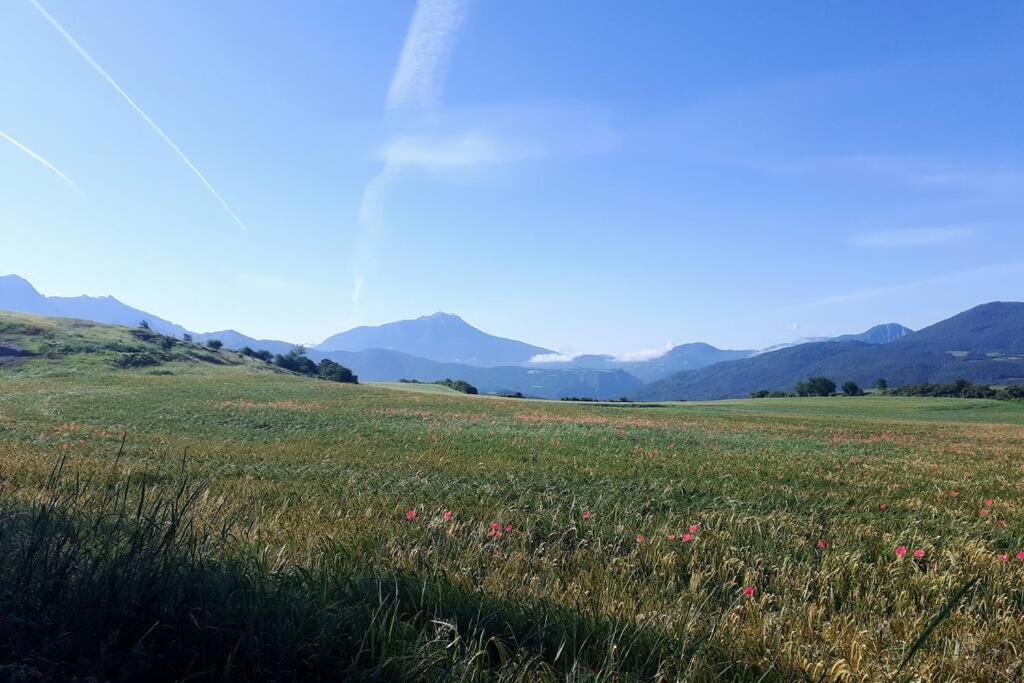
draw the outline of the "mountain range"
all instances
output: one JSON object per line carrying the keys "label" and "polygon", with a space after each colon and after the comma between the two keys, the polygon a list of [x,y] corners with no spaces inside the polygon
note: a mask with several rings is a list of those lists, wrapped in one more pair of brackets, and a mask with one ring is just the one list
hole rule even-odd
{"label": "mountain range", "polygon": [[1024,382],[1024,302],[994,302],[981,305],[916,332],[901,335],[889,343],[869,343],[855,339],[806,343],[747,358],[676,374],[647,385],[632,397],[643,400],[704,400],[742,397],[760,389],[790,391],[796,383],[812,376],[827,376],[839,382],[854,381],[863,386],[871,386],[879,379],[885,379],[890,386],[951,381],[961,378],[983,384],[1008,384]]}
{"label": "mountain range", "polygon": [[[485,333],[453,314],[441,313],[375,326],[358,327],[329,337],[306,351],[313,360],[329,358],[350,367],[366,381],[465,379],[484,393],[517,393],[540,398],[585,397],[610,400],[624,396],[645,400],[701,400],[740,397],[761,389],[787,391],[810,375],[827,375],[839,382],[851,380],[867,386],[884,377],[891,386],[965,378],[979,383],[1002,384],[1024,381],[1024,303],[988,303],[916,332],[896,323],[880,324],[862,333],[800,341],[763,350],[727,350],[699,342],[678,345],[655,357],[642,360],[623,360],[610,355],[561,356],[546,348]],[[233,330],[198,333],[110,297],[46,297],[24,279],[11,274],[0,278],[0,309],[135,327],[144,319],[155,331],[178,337],[189,333],[197,343],[217,338],[229,349],[248,347],[284,354],[294,346],[291,342],[253,338]]]}

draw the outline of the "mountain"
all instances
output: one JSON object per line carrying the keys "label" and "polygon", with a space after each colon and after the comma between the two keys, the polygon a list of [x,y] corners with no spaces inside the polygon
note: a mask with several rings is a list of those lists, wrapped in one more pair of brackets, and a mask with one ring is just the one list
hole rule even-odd
{"label": "mountain", "polygon": [[143,320],[147,321],[152,329],[161,333],[173,336],[179,336],[187,332],[186,329],[152,314],[129,306],[110,296],[98,297],[85,296],[73,297],[47,297],[39,294],[29,282],[16,275],[0,276],[0,310],[5,310],[59,317],[74,318],[107,324],[135,327]]}
{"label": "mountain", "polygon": [[976,307],[919,331],[904,335],[888,344],[872,344],[857,340],[809,343],[677,374],[644,387],[634,395],[642,400],[701,400],[742,397],[761,389],[790,391],[797,382],[816,375],[827,376],[839,383],[850,380],[869,387],[879,378],[885,378],[891,386],[932,382],[948,382],[961,378],[983,384],[1024,383],[1024,302],[994,302]]}
{"label": "mountain", "polygon": [[717,363],[751,356],[755,352],[744,350],[723,350],[702,342],[677,345],[661,356],[643,361],[621,361],[610,355],[582,355],[566,361],[531,363],[529,367],[553,369],[567,369],[578,368],[608,370],[623,370],[646,383],[659,380],[681,371],[701,368]]}
{"label": "mountain", "polygon": [[514,340],[489,335],[470,325],[454,314],[436,313],[411,320],[405,320],[377,326],[358,327],[332,336],[314,348],[321,351],[360,351],[372,349],[392,350],[440,362],[451,362],[482,366],[514,365],[527,362],[535,355],[553,353],[549,350]]}
{"label": "mountain", "polygon": [[45,315],[50,313],[52,307],[43,295],[36,291],[30,283],[17,275],[0,276],[0,310],[4,310]]}
{"label": "mountain", "polygon": [[896,341],[914,332],[913,330],[897,323],[889,323],[877,325],[862,333],[858,334],[850,334],[842,335],[831,339],[828,341],[860,341],[871,344],[888,344]]}
{"label": "mountain", "polygon": [[310,350],[308,354],[314,360],[329,358],[352,369],[362,381],[396,381],[400,379],[414,379],[426,382],[448,379],[461,379],[467,381],[483,393],[504,393],[519,392],[528,397],[559,399],[563,397],[584,397],[602,399],[615,399],[638,391],[643,385],[640,380],[621,370],[602,370],[582,369],[552,370],[512,366],[485,367],[454,363],[441,363],[392,350],[370,349],[361,351],[328,351]]}
{"label": "mountain", "polygon": [[767,353],[803,344],[819,342],[854,341],[860,341],[871,344],[886,344],[891,343],[914,331],[898,323],[887,323],[874,326],[866,331],[858,334],[846,334],[835,337],[805,337],[792,342],[778,344],[762,349],[756,353]]}

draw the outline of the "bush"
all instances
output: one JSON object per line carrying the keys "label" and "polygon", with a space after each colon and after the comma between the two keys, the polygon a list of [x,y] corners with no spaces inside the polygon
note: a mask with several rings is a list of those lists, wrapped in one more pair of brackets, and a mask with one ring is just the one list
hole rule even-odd
{"label": "bush", "polygon": [[795,393],[799,396],[803,397],[812,396],[831,396],[836,390],[836,383],[829,378],[820,376],[810,378],[805,382],[798,383],[795,388]]}
{"label": "bush", "polygon": [[120,353],[114,362],[115,368],[124,369],[159,365],[162,361],[151,353],[143,352]]}
{"label": "bush", "polygon": [[842,387],[842,391],[845,396],[860,396],[865,395],[863,391],[855,382],[851,381],[846,381]]}
{"label": "bush", "polygon": [[329,359],[324,359],[319,363],[318,373],[321,378],[332,381],[344,383],[350,383],[354,384],[358,383],[358,378],[350,369],[336,362]]}
{"label": "bush", "polygon": [[463,380],[458,380],[447,379],[434,382],[434,384],[446,386],[454,390],[462,393],[475,395],[478,394],[478,390],[474,386]]}
{"label": "bush", "polygon": [[295,345],[288,353],[283,355],[279,354],[274,357],[275,364],[284,369],[307,375],[317,375],[319,370],[317,364],[306,356],[306,350],[304,346],[300,345]]}
{"label": "bush", "polygon": [[223,346],[223,341],[216,339],[210,339],[205,342],[206,347],[212,350],[220,350]]}
{"label": "bush", "polygon": [[963,379],[959,379],[951,384],[941,384],[929,383],[914,385],[907,385],[888,390],[886,395],[903,396],[964,398],[979,398],[1003,400],[1017,400],[1024,399],[1024,386],[1014,385],[1001,389],[994,389],[988,386],[975,384]]}
{"label": "bush", "polygon": [[274,355],[269,351],[264,349],[256,350],[244,345],[238,352],[242,355],[256,359],[268,362],[272,361],[274,359]]}

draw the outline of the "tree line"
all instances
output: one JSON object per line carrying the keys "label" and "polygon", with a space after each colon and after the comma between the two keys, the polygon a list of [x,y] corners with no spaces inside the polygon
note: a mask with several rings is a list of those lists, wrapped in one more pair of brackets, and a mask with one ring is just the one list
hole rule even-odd
{"label": "tree line", "polygon": [[[997,388],[976,384],[964,379],[959,379],[950,384],[928,383],[902,386],[890,389],[887,380],[883,378],[876,381],[874,387],[876,395],[930,397],[981,398],[1000,400],[1024,400],[1024,385],[1013,385]],[[750,398],[771,398],[825,396],[835,396],[840,395],[835,381],[827,377],[819,376],[797,383],[791,392],[764,389],[750,393]],[[856,382],[848,381],[841,386],[841,394],[845,396],[862,396],[866,394]]]}

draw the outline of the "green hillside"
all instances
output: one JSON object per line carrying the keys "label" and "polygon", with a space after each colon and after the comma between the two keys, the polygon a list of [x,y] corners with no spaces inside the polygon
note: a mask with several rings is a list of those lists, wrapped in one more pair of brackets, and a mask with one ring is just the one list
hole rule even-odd
{"label": "green hillside", "polygon": [[0,376],[0,671],[19,680],[255,680],[903,680],[999,680],[1019,668],[1024,629],[1023,500],[1019,456],[1024,450],[1024,414],[1009,404],[889,398],[780,400],[651,406],[530,401],[335,383],[291,375],[231,354],[175,345],[156,366],[121,369],[120,354],[163,352],[160,340],[140,340],[133,330],[3,315],[0,345],[34,354],[5,357]]}

